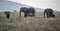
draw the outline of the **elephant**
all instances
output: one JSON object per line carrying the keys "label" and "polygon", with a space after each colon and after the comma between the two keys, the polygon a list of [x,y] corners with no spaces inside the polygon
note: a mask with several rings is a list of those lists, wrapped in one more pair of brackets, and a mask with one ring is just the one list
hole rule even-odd
{"label": "elephant", "polygon": [[5,13],[7,19],[11,18],[10,17],[10,12],[8,11],[3,12]]}
{"label": "elephant", "polygon": [[31,13],[27,13],[28,18],[30,15],[32,18],[33,14]]}
{"label": "elephant", "polygon": [[53,13],[53,9],[49,8],[48,8],[44,10],[44,19],[45,17],[45,13],[48,19],[50,17],[55,17],[55,15]]}
{"label": "elephant", "polygon": [[[29,16],[26,14],[31,13],[34,14],[31,16],[35,16],[35,12],[36,12],[34,8],[32,7],[26,8],[28,7],[21,7],[20,10],[19,14],[20,12],[20,18],[21,16],[21,12],[25,13],[24,14],[24,18],[25,17]],[[32,14],[30,14],[30,15],[31,15]]]}
{"label": "elephant", "polygon": [[55,14],[51,14],[53,15],[50,15],[50,17],[54,17],[55,19]]}

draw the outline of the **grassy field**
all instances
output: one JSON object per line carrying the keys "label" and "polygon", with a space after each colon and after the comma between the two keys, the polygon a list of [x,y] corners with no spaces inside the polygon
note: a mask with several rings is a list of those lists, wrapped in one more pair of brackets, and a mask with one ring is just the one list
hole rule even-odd
{"label": "grassy field", "polygon": [[0,12],[0,31],[60,31],[60,12],[55,12],[56,18],[45,18],[43,17],[43,13],[42,12],[36,13],[35,17],[26,17],[26,19],[23,15],[25,14],[22,13],[22,17],[19,17],[19,13],[15,12],[11,12],[10,17],[10,19],[6,19],[6,17],[4,13],[2,12]]}

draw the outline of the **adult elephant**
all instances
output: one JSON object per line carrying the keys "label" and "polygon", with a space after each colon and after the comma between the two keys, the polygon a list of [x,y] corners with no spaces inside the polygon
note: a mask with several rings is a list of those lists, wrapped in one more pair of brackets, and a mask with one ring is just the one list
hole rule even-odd
{"label": "adult elephant", "polygon": [[24,14],[24,18],[25,17],[29,16],[26,14],[31,14],[32,12],[32,16],[35,16],[35,9],[32,7],[29,8],[25,7],[21,7],[20,10],[20,18],[21,16],[21,12],[25,13]]}
{"label": "adult elephant", "polygon": [[5,13],[7,19],[11,18],[10,17],[10,12],[8,11],[3,12]]}
{"label": "adult elephant", "polygon": [[45,17],[45,13],[48,19],[50,17],[55,17],[54,13],[53,15],[53,10],[50,8],[48,8],[44,10],[44,19]]}

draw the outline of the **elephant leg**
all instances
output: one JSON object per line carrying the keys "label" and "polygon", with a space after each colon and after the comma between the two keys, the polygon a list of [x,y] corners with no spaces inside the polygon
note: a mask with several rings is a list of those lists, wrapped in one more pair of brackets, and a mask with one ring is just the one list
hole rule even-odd
{"label": "elephant leg", "polygon": [[52,15],[49,15],[49,17],[52,17]]}
{"label": "elephant leg", "polygon": [[33,13],[32,17],[35,16],[33,12],[32,15]]}
{"label": "elephant leg", "polygon": [[47,12],[47,18],[49,18],[49,14]]}
{"label": "elephant leg", "polygon": [[10,15],[8,15],[8,20],[10,17]]}
{"label": "elephant leg", "polygon": [[55,17],[55,15],[53,14],[54,19]]}
{"label": "elephant leg", "polygon": [[44,19],[45,17],[45,13],[47,15],[44,11],[43,15],[44,13]]}
{"label": "elephant leg", "polygon": [[33,17],[33,15],[29,15],[32,17]]}
{"label": "elephant leg", "polygon": [[32,17],[35,16],[35,15],[36,14],[32,13],[33,14]]}
{"label": "elephant leg", "polygon": [[28,14],[24,13],[24,17],[27,17],[27,15]]}
{"label": "elephant leg", "polygon": [[9,20],[10,15],[8,14],[6,14],[6,18],[8,18]]}
{"label": "elephant leg", "polygon": [[55,15],[51,14],[48,16],[52,17]]}

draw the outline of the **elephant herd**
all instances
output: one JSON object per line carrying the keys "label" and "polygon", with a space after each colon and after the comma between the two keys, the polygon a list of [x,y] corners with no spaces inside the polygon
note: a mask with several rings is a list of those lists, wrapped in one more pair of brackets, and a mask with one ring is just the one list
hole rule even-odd
{"label": "elephant herd", "polygon": [[[24,18],[25,17],[29,16],[34,17],[36,12],[34,8],[32,7],[29,8],[25,7],[21,7],[19,12],[20,18],[21,16],[21,12],[25,13],[24,14]],[[55,14],[53,14],[53,10],[50,8],[46,8],[48,9],[44,9],[43,15],[44,13],[44,19],[45,17],[45,13],[47,17],[47,18],[52,17],[56,18],[55,17]],[[11,18],[10,17],[10,12],[8,11],[3,12],[5,13],[7,19]]]}

